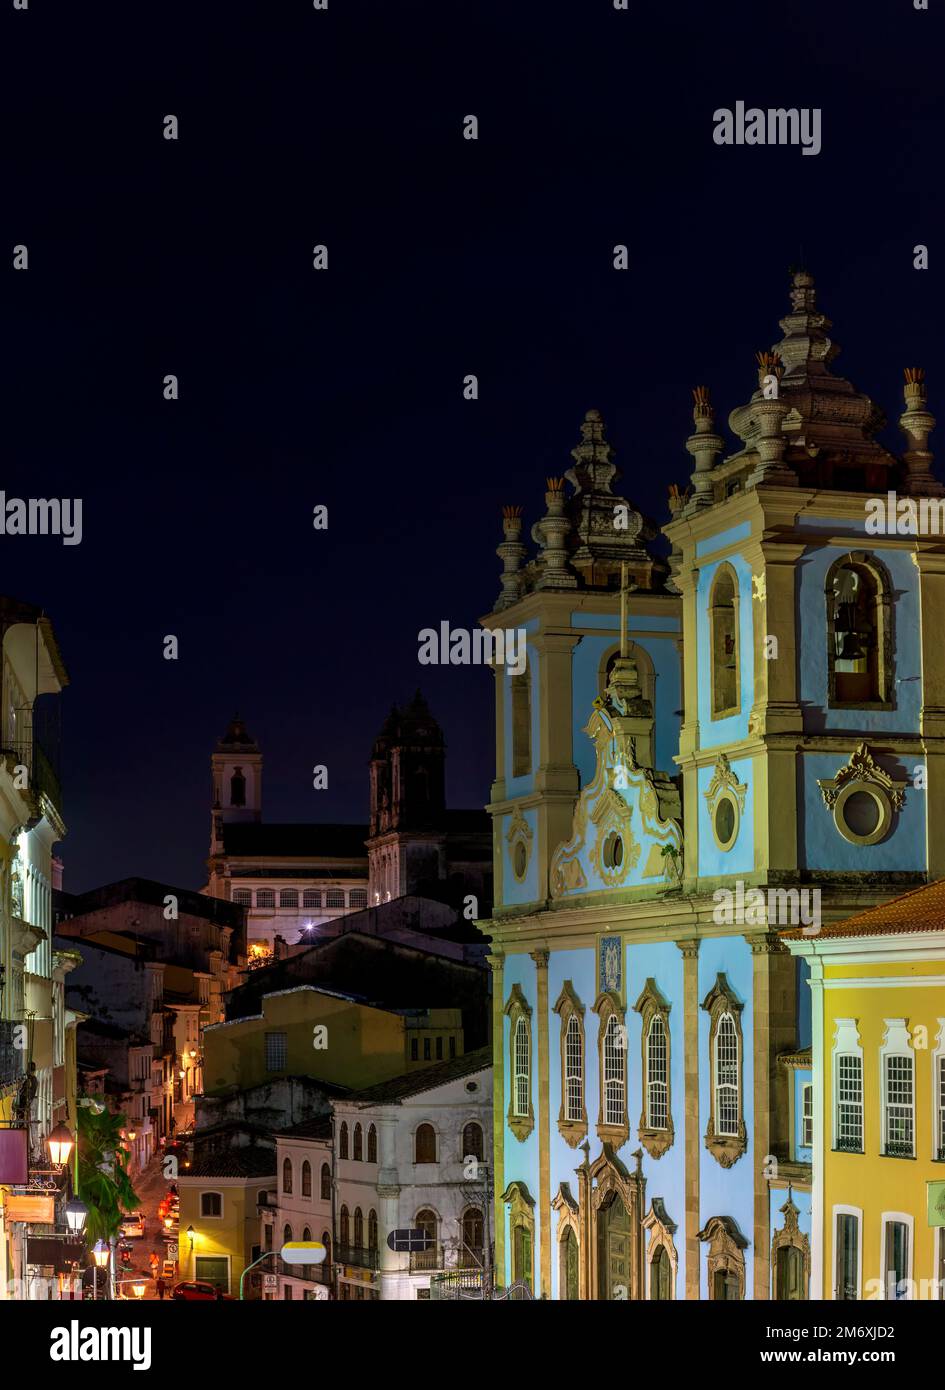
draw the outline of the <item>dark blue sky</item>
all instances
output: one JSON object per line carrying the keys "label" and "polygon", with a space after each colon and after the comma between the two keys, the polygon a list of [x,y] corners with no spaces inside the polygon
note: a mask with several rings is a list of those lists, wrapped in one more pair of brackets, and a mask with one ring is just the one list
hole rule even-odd
{"label": "dark blue sky", "polygon": [[[50,537],[0,539],[0,588],[48,608],[73,682],[63,699],[66,887],[78,890],[133,873],[199,886],[208,841],[208,753],[236,707],[263,745],[268,819],[364,819],[370,744],[389,706],[421,684],[447,735],[450,804],[483,804],[492,776],[492,677],[482,669],[417,666],[417,631],[442,619],[472,627],[498,591],[501,504],[523,503],[528,527],[543,510],[544,477],[564,472],[586,408],[603,411],[628,495],[664,522],[666,485],[689,477],[690,386],[710,385],[722,425],[755,386],[754,352],[775,342],[787,302],[787,267],[804,257],[844,352],[835,366],[898,418],[903,365],[927,368],[931,408],[942,416],[942,16],[898,3],[666,4],[615,12],[609,0],[425,0],[421,3],[332,0],[326,13],[301,0],[44,3],[4,15],[5,245],[29,244],[29,272],[5,272],[4,461],[0,481],[8,496],[82,496],[85,538],[71,549]],[[713,145],[712,113],[736,104],[822,108],[823,151]],[[912,270],[912,246],[929,243],[932,270]],[[313,244],[329,245],[329,272],[311,270]],[[630,246],[630,272],[611,269],[616,242]],[[311,791],[313,764],[328,763],[329,790]],[[164,374],[179,375],[181,400],[162,400]],[[479,376],[479,402],[462,400],[464,374]],[[179,116],[180,141],[162,139],[164,114]],[[466,113],[480,117],[478,143],[461,138]],[[312,531],[315,504],[329,506],[329,531]],[[161,658],[166,633],[179,636],[180,660]]]}

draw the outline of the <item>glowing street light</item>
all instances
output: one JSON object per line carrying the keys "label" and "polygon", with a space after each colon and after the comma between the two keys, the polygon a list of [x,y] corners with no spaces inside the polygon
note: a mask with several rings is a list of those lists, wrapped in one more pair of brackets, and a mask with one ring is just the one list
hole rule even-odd
{"label": "glowing street light", "polygon": [[74,1139],[71,1132],[65,1124],[60,1122],[50,1133],[47,1137],[47,1144],[51,1161],[56,1166],[65,1167],[68,1163],[74,1144]]}
{"label": "glowing street light", "polygon": [[65,1217],[70,1231],[74,1234],[79,1234],[84,1230],[89,1213],[86,1204],[74,1197],[65,1204]]}

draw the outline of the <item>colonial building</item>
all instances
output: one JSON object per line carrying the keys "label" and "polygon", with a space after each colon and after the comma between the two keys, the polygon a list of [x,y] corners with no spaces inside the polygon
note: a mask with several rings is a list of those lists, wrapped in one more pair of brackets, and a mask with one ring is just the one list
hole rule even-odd
{"label": "colonial building", "polygon": [[[491,1050],[483,1049],[451,1061],[401,1075],[334,1102],[335,1192],[335,1242],[333,1255],[337,1296],[343,1300],[428,1300],[436,1284],[464,1278],[471,1289],[487,1285],[491,1274],[490,1208],[492,1199],[491,1175],[484,1150],[484,1138],[492,1121]],[[390,1234],[407,1229],[426,1233],[424,1249],[391,1249]]]}
{"label": "colonial building", "polygon": [[210,759],[213,797],[208,892],[247,907],[250,964],[265,965],[277,952],[277,938],[294,945],[305,934],[329,935],[346,915],[408,895],[439,899],[461,906],[467,898],[473,903],[469,918],[488,911],[491,903],[491,840],[488,816],[481,810],[448,810],[445,805],[445,744],[443,733],[419,692],[405,708],[393,707],[373,747],[370,769],[370,824],[268,824],[262,821],[262,752],[240,718],[234,718]]}
{"label": "colonial building", "polygon": [[50,1185],[46,1137],[58,1122],[66,1122],[75,1133],[76,1071],[74,1031],[77,1019],[65,1006],[65,980],[79,959],[72,950],[55,951],[52,938],[52,897],[58,870],[52,847],[65,836],[58,770],[58,698],[68,680],[50,621],[40,608],[11,598],[0,596],[0,643],[3,647],[0,686],[0,1141],[3,1147],[0,1168],[0,1298],[11,1296],[14,1280],[20,1281],[20,1297],[31,1297],[34,1286],[46,1289],[44,1270],[29,1260],[29,1236],[50,1233],[52,1221],[29,1222],[11,1214],[24,1206],[11,1198],[36,1194]]}
{"label": "colonial building", "polygon": [[941,493],[931,474],[923,372],[906,370],[903,455],[894,456],[875,437],[884,420],[874,404],[831,368],[838,351],[809,273],[795,272],[779,343],[758,357],[758,389],[728,417],[738,445],[728,452],[705,387],[696,387],[690,488],[672,487],[669,566],[652,551],[653,526],[613,488],[619,476],[599,412],[588,412],[566,477],[550,479],[531,557],[522,538],[522,507],[505,508],[501,594],[483,626],[525,629],[528,667],[520,676],[496,666],[497,777],[492,790],[496,907],[486,923],[494,974],[496,1258],[499,1275],[553,1298],[756,1299],[809,1297],[811,1109],[823,1104],[807,1053],[811,1040],[806,964],[789,953],[778,928],[839,919],[945,873],[945,652],[934,616],[945,605],[945,561],[937,537],[874,535],[866,527],[869,497]]}
{"label": "colonial building", "polygon": [[809,965],[812,999],[812,1103],[809,1120],[814,1159],[811,1298],[848,1301],[863,1299],[945,1299],[945,897],[945,882],[939,882],[825,927],[818,935],[805,937],[799,929],[785,934],[790,950]]}

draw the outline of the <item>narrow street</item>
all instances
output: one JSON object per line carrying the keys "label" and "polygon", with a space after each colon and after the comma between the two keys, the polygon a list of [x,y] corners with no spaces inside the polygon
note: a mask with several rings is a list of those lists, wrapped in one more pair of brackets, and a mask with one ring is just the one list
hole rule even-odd
{"label": "narrow street", "polygon": [[[117,1276],[120,1280],[132,1274],[144,1274],[147,1279],[147,1288],[144,1298],[145,1302],[158,1300],[156,1283],[151,1276],[149,1257],[153,1251],[161,1263],[158,1267],[159,1275],[168,1251],[168,1242],[163,1239],[163,1224],[157,1213],[158,1204],[169,1189],[170,1181],[164,1177],[162,1165],[163,1154],[158,1152],[144,1170],[133,1178],[135,1189],[142,1203],[140,1210],[145,1218],[145,1236],[131,1239],[132,1261],[130,1268],[123,1271],[120,1263]],[[167,1291],[165,1297],[169,1299],[171,1290],[179,1275],[175,1274],[173,1278],[166,1279]]]}

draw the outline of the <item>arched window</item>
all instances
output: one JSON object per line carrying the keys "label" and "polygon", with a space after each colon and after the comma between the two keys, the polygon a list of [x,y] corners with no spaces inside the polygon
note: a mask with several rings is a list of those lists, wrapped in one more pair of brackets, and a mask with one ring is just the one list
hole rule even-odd
{"label": "arched window", "polygon": [[722,1136],[736,1136],[738,1132],[739,1115],[738,1092],[739,1066],[739,1051],[737,1031],[731,1014],[725,1012],[719,1019],[715,1041],[716,1130]]}
{"label": "arched window", "polygon": [[339,1216],[339,1236],[340,1244],[344,1247],[350,1247],[350,1224],[349,1211],[346,1205],[342,1205]]}
{"label": "arched window", "polygon": [[464,1126],[462,1138],[462,1155],[464,1159],[471,1157],[479,1161],[483,1161],[483,1135],[481,1126],[475,1122],[469,1122]]}
{"label": "arched window", "polygon": [[283,1244],[290,1243],[293,1239],[292,1227],[288,1223],[284,1225],[283,1234]]}
{"label": "arched window", "polygon": [[853,552],[831,568],[827,575],[828,703],[830,707],[860,707],[891,704],[894,690],[892,663],[892,587],[884,565],[865,552]]}
{"label": "arched window", "polygon": [[347,1122],[343,1121],[340,1128],[339,1141],[339,1158],[347,1160],[349,1156],[348,1127]]}
{"label": "arched window", "polygon": [[305,1243],[311,1242],[312,1238],[310,1228],[306,1226],[303,1230],[302,1237],[302,1241]]}
{"label": "arched window", "polygon": [[559,1243],[559,1299],[574,1301],[579,1299],[578,1242],[573,1227],[569,1225],[565,1227]]}
{"label": "arched window", "polygon": [[257,1193],[257,1204],[262,1205],[266,1205],[268,1201],[268,1191],[265,1189],[260,1189]]}
{"label": "arched window", "polygon": [[658,1244],[655,1248],[650,1264],[650,1273],[649,1294],[651,1300],[667,1301],[671,1300],[672,1273],[669,1255],[664,1245]]}
{"label": "arched window", "polygon": [[293,1190],[293,1178],[292,1165],[290,1159],[286,1158],[283,1163],[282,1178],[282,1189],[284,1194],[292,1194]]}
{"label": "arched window", "polygon": [[739,598],[737,578],[731,566],[724,564],[719,567],[711,587],[709,602],[711,675],[711,713],[713,718],[721,718],[737,713],[740,708],[739,669],[739,636],[738,613]]}
{"label": "arched window", "polygon": [[363,1146],[362,1127],[360,1123],[357,1123],[354,1128],[353,1139],[353,1161],[363,1161]]}
{"label": "arched window", "polygon": [[376,1164],[378,1160],[377,1151],[377,1133],[375,1125],[371,1124],[368,1129],[367,1142],[367,1162]]}
{"label": "arched window", "polygon": [[321,1168],[320,1185],[320,1192],[321,1200],[326,1201],[330,1201],[331,1197],[331,1171],[328,1163],[323,1163]]}
{"label": "arched window", "polygon": [[230,805],[234,807],[244,807],[246,803],[246,781],[241,767],[236,767],[230,779]]}
{"label": "arched window", "polygon": [[312,1174],[310,1162],[307,1159],[303,1161],[301,1176],[301,1196],[310,1198],[312,1194]]}
{"label": "arched window", "polygon": [[514,1113],[519,1116],[527,1116],[530,1111],[530,1035],[529,1020],[520,1015],[516,1023],[514,1035],[513,1060],[514,1086]]}
{"label": "arched window", "polygon": [[325,1261],[323,1263],[323,1268],[327,1269],[331,1265],[332,1247],[331,1233],[327,1230],[322,1232],[321,1243],[325,1247],[326,1253]]}
{"label": "arched window", "polygon": [[364,1243],[364,1229],[363,1214],[361,1208],[357,1207],[354,1213],[354,1221],[353,1226],[355,1247],[362,1248]]}
{"label": "arched window", "polygon": [[415,1163],[436,1163],[436,1136],[433,1126],[427,1123],[423,1123],[417,1127],[415,1135]]}
{"label": "arched window", "polygon": [[531,770],[531,685],[530,672],[526,664],[525,672],[510,677],[510,685],[512,708],[512,776],[527,775]]}
{"label": "arched window", "polygon": [[604,1109],[603,1121],[606,1126],[623,1127],[626,1122],[626,1112],[625,1043],[617,1013],[611,1013],[606,1026],[603,1049]]}
{"label": "arched window", "polygon": [[568,1019],[565,1042],[565,1095],[564,1099],[565,1119],[572,1122],[581,1122],[584,1116],[583,1061],[583,1040],[581,1027],[577,1016],[573,1012]]}
{"label": "arched window", "polygon": [[435,1268],[438,1224],[436,1214],[430,1209],[421,1209],[417,1214],[414,1224],[415,1228],[423,1231],[429,1239],[429,1245],[422,1259],[417,1259],[417,1267],[422,1268]]}
{"label": "arched window", "polygon": [[651,1129],[661,1130],[667,1128],[668,1110],[668,1078],[666,1030],[661,1014],[655,1014],[650,1023],[647,1044],[646,1106],[647,1124]]}
{"label": "arched window", "polygon": [[378,1248],[378,1220],[376,1210],[372,1208],[369,1212],[368,1219],[368,1246],[369,1250],[376,1251]]}
{"label": "arched window", "polygon": [[482,1209],[475,1207],[469,1207],[463,1212],[461,1229],[462,1235],[462,1247],[460,1253],[460,1264],[466,1267],[481,1268],[483,1264],[484,1240],[484,1222]]}

